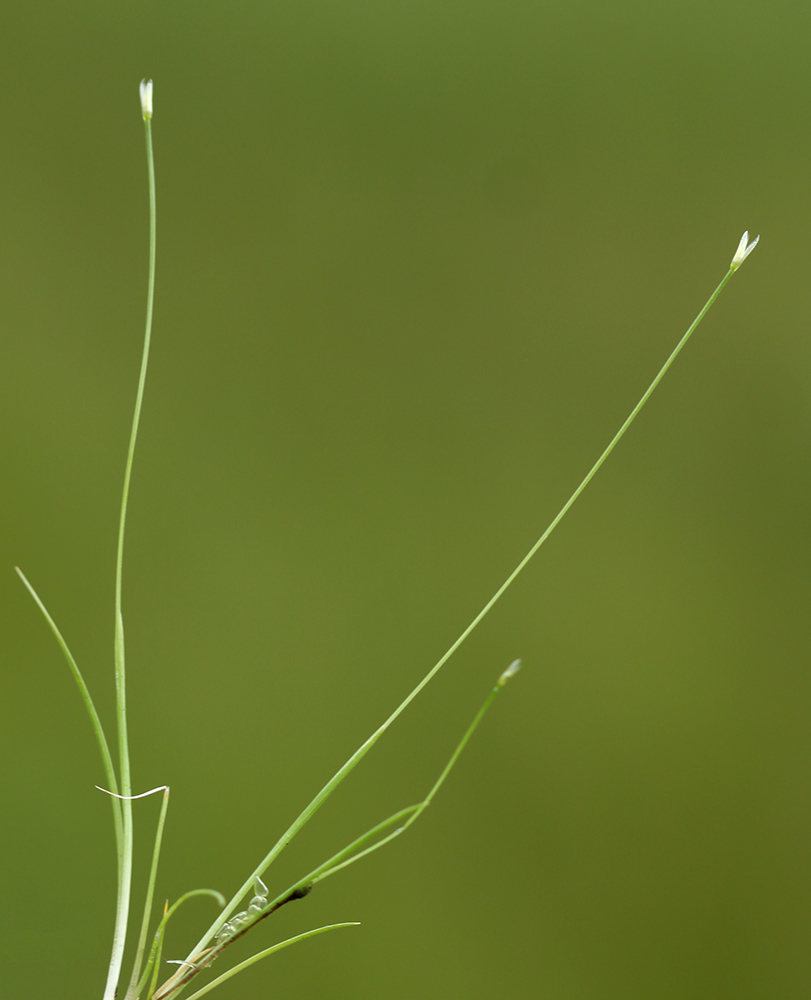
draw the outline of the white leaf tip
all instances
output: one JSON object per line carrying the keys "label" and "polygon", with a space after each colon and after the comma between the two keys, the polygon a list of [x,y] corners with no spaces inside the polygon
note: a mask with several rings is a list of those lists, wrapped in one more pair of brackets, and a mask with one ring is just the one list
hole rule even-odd
{"label": "white leaf tip", "polygon": [[159,786],[146,792],[134,795],[122,795],[104,788],[100,786],[96,785],[96,789],[114,798],[125,801],[131,801],[149,796],[162,791],[164,792],[164,798],[168,798],[169,792],[169,785]]}

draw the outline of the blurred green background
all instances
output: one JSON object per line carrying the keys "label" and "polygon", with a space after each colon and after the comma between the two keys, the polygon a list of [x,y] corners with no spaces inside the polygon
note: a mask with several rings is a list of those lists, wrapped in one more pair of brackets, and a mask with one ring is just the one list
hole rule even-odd
{"label": "blurred green background", "polygon": [[[147,190],[137,82],[154,77],[159,239],[154,348],[130,507],[125,589],[134,785],[172,785],[159,898],[202,885],[232,892],[304,804],[453,641],[544,528],[615,431],[725,270],[745,227],[763,239],[609,463],[514,589],[268,875],[276,891],[375,821],[424,794],[499,672],[518,655],[526,669],[500,699],[435,804],[406,837],[287,908],[251,936],[262,946],[316,924],[357,918],[363,926],[308,942],[252,969],[217,994],[229,998],[717,998],[806,997],[811,963],[809,580],[811,456],[809,289],[811,8],[804,2],[538,2],[501,0],[79,3],[35,1],[0,12],[3,145],[0,191],[3,320],[0,629],[2,790],[0,976],[4,996],[101,997],[115,899],[112,829],[94,742],[64,661],[11,567],[21,565],[62,627],[107,720],[111,720],[114,550],[122,472],[141,347],[147,259]],[[215,912],[203,899],[179,914],[164,957],[181,959]],[[159,804],[137,804],[141,873]]]}

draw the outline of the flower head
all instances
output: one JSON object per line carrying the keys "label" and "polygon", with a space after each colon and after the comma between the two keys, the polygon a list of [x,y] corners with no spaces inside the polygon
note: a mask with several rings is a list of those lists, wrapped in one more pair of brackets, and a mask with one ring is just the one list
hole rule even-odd
{"label": "flower head", "polygon": [[140,84],[140,96],[142,108],[142,113],[145,120],[152,119],[153,109],[152,95],[153,93],[153,84],[152,80],[147,80],[143,79]]}
{"label": "flower head", "polygon": [[745,231],[740,241],[737,249],[730,264],[730,269],[735,270],[738,268],[754,249],[759,241],[759,235],[749,244],[749,232]]}
{"label": "flower head", "polygon": [[522,662],[520,659],[516,659],[510,664],[500,677],[497,683],[497,687],[503,687],[521,668]]}

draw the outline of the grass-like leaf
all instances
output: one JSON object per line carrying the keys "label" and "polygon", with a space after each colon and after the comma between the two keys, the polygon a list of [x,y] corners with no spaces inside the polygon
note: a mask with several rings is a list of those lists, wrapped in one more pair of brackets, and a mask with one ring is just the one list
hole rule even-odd
{"label": "grass-like leaf", "polygon": [[252,956],[248,959],[238,964],[190,996],[187,1000],[196,1000],[217,987],[235,975],[259,961],[287,947],[328,931],[347,927],[358,926],[359,921],[335,923],[312,929],[285,940]]}
{"label": "grass-like leaf", "polygon": [[165,821],[169,802],[170,789],[166,785],[164,793],[156,833],[154,846],[138,944],[129,986],[124,1000],[133,1000],[138,994],[137,989],[149,927],[153,896],[157,873]]}
{"label": "grass-like leaf", "polygon": [[[118,783],[107,739],[99,716],[83,676],[62,634],[38,594],[21,570],[15,566],[16,572],[43,615],[65,657],[78,688],[87,712],[100,750],[106,781],[113,793],[118,793]],[[120,855],[122,837],[122,824],[120,800],[112,798],[116,840]]]}

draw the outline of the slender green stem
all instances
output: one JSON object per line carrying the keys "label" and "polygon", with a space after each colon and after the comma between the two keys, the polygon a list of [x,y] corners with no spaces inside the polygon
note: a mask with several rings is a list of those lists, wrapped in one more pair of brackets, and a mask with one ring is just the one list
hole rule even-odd
{"label": "slender green stem", "polygon": [[228,905],[200,940],[190,954],[198,954],[216,934],[252,886],[254,877],[260,877],[392,724],[421,692],[492,609],[550,536],[611,453],[644,406],[669,368],[720,294],[738,266],[733,260],[733,265],[722,279],[638,402],[587,474],[540,537],[482,609],[443,655],[384,722],[352,755],[324,786],[297,817],[233,896]]}
{"label": "slender green stem", "polygon": [[[15,567],[17,573],[42,613],[57,641],[70,668],[78,687],[96,737],[102,759],[106,780],[113,794],[117,792],[117,779],[109,746],[102,724],[82,674],[66,642],[56,624],[33,587],[19,568]],[[116,798],[112,798],[113,814],[117,852],[119,859],[121,858],[123,834],[121,807],[120,803]]]}
{"label": "slender green stem", "polygon": [[[156,939],[154,955],[150,955],[150,961],[153,967],[151,980],[147,995],[148,1000],[151,1000],[155,992],[160,972],[160,967],[163,950],[163,944],[165,933],[165,927],[162,926]],[[148,962],[147,968],[144,972],[148,973],[150,967]],[[139,989],[143,988],[139,983]]]}
{"label": "slender green stem", "polygon": [[[396,814],[366,833],[329,861],[320,866],[302,882],[306,885],[312,885],[355,863],[362,858],[376,851],[402,834],[413,824],[430,804],[449,774],[470,739],[509,677],[502,675],[472,721],[440,775],[423,801]],[[386,837],[355,853],[362,845],[372,839],[380,832],[396,823],[400,817],[405,817],[405,822]],[[519,661],[515,662],[511,676],[517,671]]]}
{"label": "slender green stem", "polygon": [[162,928],[157,943],[157,949],[155,954],[153,971],[149,988],[147,995],[148,1000],[152,1000],[160,973],[160,969],[163,951],[163,945],[165,933],[165,929]]}
{"label": "slender green stem", "polygon": [[[127,728],[125,652],[122,600],[123,556],[128,497],[148,364],[154,300],[156,241],[156,207],[154,162],[151,127],[151,117],[144,115],[149,188],[149,218],[150,222],[148,287],[145,331],[141,366],[123,485],[117,549],[115,596],[115,644],[116,712],[119,742],[119,762],[122,796],[131,795],[131,776]],[[131,889],[133,848],[132,803],[125,797],[122,802],[123,826],[123,862],[120,866],[116,918],[112,952],[103,1000],[114,1000],[119,979],[126,940]]]}
{"label": "slender green stem", "polygon": [[[440,775],[423,801],[399,811],[375,826],[313,871],[294,886],[287,890],[287,895],[300,886],[311,886],[374,852],[403,833],[415,822],[431,802],[448,776],[471,737],[498,694],[507,682],[520,668],[520,661],[516,660],[501,676],[469,726]],[[387,836],[361,851],[364,845],[391,827],[397,824],[402,820],[406,820]]]}
{"label": "slender green stem", "polygon": [[133,1000],[137,995],[136,989],[139,980],[149,927],[154,892],[166,815],[168,807],[170,790],[169,786],[165,787],[157,828],[147,889],[137,950],[129,986],[125,1000]]}
{"label": "slender green stem", "polygon": [[238,964],[190,996],[187,1000],[196,1000],[217,987],[235,975],[259,961],[289,946],[328,931],[345,927],[358,926],[359,922],[352,921],[332,924],[312,929],[281,942],[252,956],[248,959]]}
{"label": "slender green stem", "polygon": [[280,898],[290,894],[292,890],[313,884],[322,880],[341,868],[345,867],[374,850],[390,839],[386,837],[365,850],[359,850],[365,845],[392,827],[397,826],[396,834],[402,832],[406,825],[403,821],[415,814],[419,814],[424,806],[424,801],[401,810],[385,819],[359,837],[315,869],[289,889]]}

